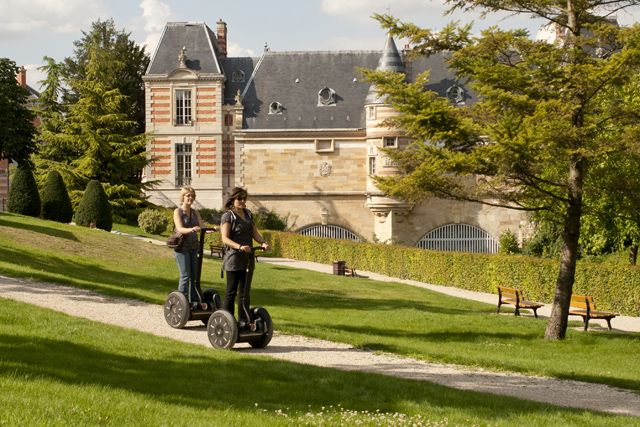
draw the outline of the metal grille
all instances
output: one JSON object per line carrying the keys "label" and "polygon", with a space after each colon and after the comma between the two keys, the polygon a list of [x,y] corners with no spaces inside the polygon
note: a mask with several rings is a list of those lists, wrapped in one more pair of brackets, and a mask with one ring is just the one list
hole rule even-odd
{"label": "metal grille", "polygon": [[437,228],[425,235],[416,245],[416,247],[429,250],[467,252],[478,253],[497,253],[499,249],[499,243],[493,237],[483,230],[474,226],[467,224],[449,224]]}
{"label": "metal grille", "polygon": [[336,239],[353,240],[351,241],[361,242],[361,239],[354,233],[344,228],[338,226],[332,225],[315,225],[303,229],[298,232],[298,234],[309,236]]}

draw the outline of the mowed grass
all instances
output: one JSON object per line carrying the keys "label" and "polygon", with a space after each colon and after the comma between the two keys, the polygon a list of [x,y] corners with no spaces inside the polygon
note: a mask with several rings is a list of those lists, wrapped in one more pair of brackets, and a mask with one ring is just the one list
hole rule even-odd
{"label": "mowed grass", "polygon": [[130,330],[72,317],[43,308],[0,298],[0,425],[71,426],[203,426],[374,425],[397,426],[624,426],[637,425],[638,419],[559,407],[511,398],[452,389],[427,382],[308,366],[251,354],[251,350],[239,351],[220,351],[209,347],[183,343]]}
{"label": "mowed grass", "polygon": [[[640,343],[640,334],[591,331],[585,333],[576,321],[563,341],[554,342],[543,339],[546,320],[495,314],[496,306],[457,298],[402,284],[344,277],[259,263],[252,288],[252,304],[266,307],[273,318],[276,330],[351,344],[360,348],[394,353],[434,362],[456,364],[606,384],[640,391],[640,361],[637,354]],[[104,232],[0,213],[0,274],[55,282],[94,290],[105,294],[127,297],[162,304],[168,292],[177,288],[178,273],[172,251],[167,248]],[[203,272],[203,289],[212,288],[224,293],[224,285],[220,275],[220,260],[207,257]]]}

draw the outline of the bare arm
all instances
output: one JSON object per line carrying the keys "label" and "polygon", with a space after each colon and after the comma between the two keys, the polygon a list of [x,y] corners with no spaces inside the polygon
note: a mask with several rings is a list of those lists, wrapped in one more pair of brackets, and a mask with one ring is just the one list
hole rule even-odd
{"label": "bare arm", "polygon": [[[174,220],[174,224],[177,231],[182,234],[188,234],[194,231],[197,232],[201,231],[200,230],[200,226],[196,226],[192,228],[188,228],[183,226],[182,223],[180,211],[178,208],[174,210],[173,218]],[[198,217],[199,223],[202,222],[198,214]]]}

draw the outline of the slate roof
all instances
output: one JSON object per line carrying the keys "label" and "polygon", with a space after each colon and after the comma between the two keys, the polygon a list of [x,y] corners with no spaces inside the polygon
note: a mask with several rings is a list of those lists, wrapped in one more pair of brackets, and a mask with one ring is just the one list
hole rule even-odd
{"label": "slate roof", "polygon": [[219,65],[215,33],[202,22],[181,22],[179,23],[167,23],[147,71],[146,75],[165,75],[177,69],[180,63],[178,58],[183,47],[185,47],[187,59],[186,64],[188,68],[203,74],[222,74],[222,69]]}
{"label": "slate roof", "polygon": [[[388,38],[382,51],[273,52],[266,50],[261,58],[239,57],[218,58],[215,35],[203,22],[190,23],[168,23],[147,71],[148,76],[168,74],[178,68],[180,50],[186,46],[187,67],[202,74],[226,74],[224,104],[235,104],[234,98],[239,90],[243,95],[244,115],[243,130],[277,130],[364,129],[366,123],[364,106],[375,94],[370,93],[371,84],[362,80],[357,68],[405,70],[392,38]],[[411,81],[424,70],[431,70],[430,82],[427,87],[444,97],[448,89],[457,83],[455,76],[444,67],[447,54],[443,53],[426,58],[412,59],[407,68]],[[319,92],[326,87],[335,92],[335,102],[331,105],[319,105]],[[244,82],[234,82],[232,76],[237,69],[244,73]],[[270,114],[270,105],[275,102],[283,106],[279,114]],[[465,102],[475,102],[474,96],[468,88],[463,85],[465,92]]]}

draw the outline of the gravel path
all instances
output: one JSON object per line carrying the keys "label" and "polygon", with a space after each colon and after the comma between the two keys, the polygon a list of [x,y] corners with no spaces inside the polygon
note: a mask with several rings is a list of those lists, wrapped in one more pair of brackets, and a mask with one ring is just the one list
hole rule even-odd
{"label": "gravel path", "polygon": [[[254,349],[245,344],[237,344],[235,351],[267,356],[299,363],[351,371],[361,371],[432,382],[454,388],[505,395],[562,406],[581,408],[616,414],[640,417],[640,396],[631,392],[602,385],[519,375],[472,370],[458,366],[433,364],[406,358],[377,354],[353,348],[348,345],[301,337],[280,334],[276,332],[270,344],[266,349]],[[188,322],[186,329],[176,330],[168,326],[164,320],[163,307],[134,300],[108,297],[89,291],[54,284],[17,279],[0,276],[0,297],[34,304],[71,315],[140,331],[194,344],[209,346],[205,327],[199,322]]]}

